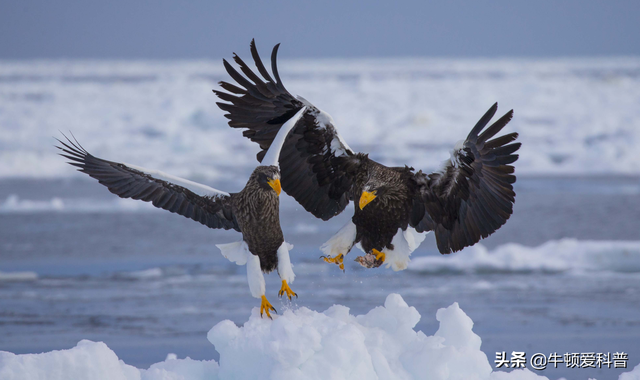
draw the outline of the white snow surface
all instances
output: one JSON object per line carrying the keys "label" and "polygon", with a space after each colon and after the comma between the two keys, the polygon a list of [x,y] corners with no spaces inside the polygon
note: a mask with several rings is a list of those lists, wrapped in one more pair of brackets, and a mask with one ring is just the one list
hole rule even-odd
{"label": "white snow surface", "polygon": [[[416,309],[407,305],[399,294],[389,294],[383,306],[376,307],[364,315],[352,316],[346,306],[335,305],[321,313],[303,307],[296,310],[287,310],[281,315],[275,315],[273,320],[260,318],[258,309],[254,308],[248,321],[241,328],[228,320],[220,322],[209,331],[208,338],[220,354],[220,362],[178,359],[170,353],[165,361],[153,365],[148,369],[139,369],[124,363],[102,342],[81,341],[74,348],[37,354],[16,355],[12,353],[0,351],[0,380],[56,380],[79,379],[139,380],[292,379],[300,380],[323,379],[396,379],[525,380],[548,379],[525,369],[508,372],[494,371],[487,357],[481,350],[481,338],[473,332],[473,321],[462,311],[457,303],[437,311],[436,318],[441,325],[432,337],[413,329],[421,317]],[[619,380],[640,379],[640,365],[631,371],[620,375]]]}
{"label": "white snow surface", "polygon": [[[427,171],[437,170],[457,141],[465,138],[472,127],[494,102],[499,101],[498,117],[513,108],[516,114],[504,132],[518,131],[523,145],[516,165],[518,174],[640,174],[640,162],[637,158],[640,136],[640,57],[584,59],[467,59],[281,60],[279,71],[288,90],[301,95],[331,115],[341,136],[354,150],[369,153],[372,158],[390,165],[408,165]],[[92,154],[159,169],[183,178],[213,180],[229,175],[228,166],[254,168],[259,147],[242,136],[240,131],[227,127],[227,120],[215,104],[218,99],[211,92],[219,80],[230,80],[220,61],[58,61],[0,61],[0,177],[46,177],[81,176],[56,154],[53,137],[70,130]]]}
{"label": "white snow surface", "polygon": [[561,240],[549,241],[537,247],[529,247],[514,243],[502,245],[490,251],[480,243],[459,252],[448,255],[439,255],[418,257],[413,259],[408,269],[414,271],[428,273],[485,273],[490,272],[521,273],[538,272],[551,273],[568,272],[575,273],[598,272],[608,272],[635,273],[640,272],[640,241],[584,241],[570,238],[566,238]]}

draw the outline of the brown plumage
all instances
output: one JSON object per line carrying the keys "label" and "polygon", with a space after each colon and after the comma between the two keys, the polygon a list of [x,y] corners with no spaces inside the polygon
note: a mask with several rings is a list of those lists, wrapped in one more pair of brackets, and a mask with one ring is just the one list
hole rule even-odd
{"label": "brown plumage", "polygon": [[239,193],[231,194],[232,208],[244,240],[247,244],[250,252],[260,258],[260,265],[264,273],[268,273],[277,268],[278,260],[276,252],[283,243],[284,239],[279,220],[279,196],[268,184],[269,179],[279,179],[280,174],[276,166],[258,166],[251,175],[246,185]]}
{"label": "brown plumage", "polygon": [[257,158],[261,160],[283,123],[299,110],[306,106],[306,111],[289,134],[280,154],[280,166],[283,189],[316,217],[327,220],[343,211],[350,200],[357,202],[352,220],[356,228],[354,244],[360,242],[365,253],[378,255],[374,266],[379,266],[384,260],[383,250],[394,250],[392,240],[399,232],[412,228],[419,232],[434,231],[439,251],[444,254],[460,250],[475,243],[494,232],[505,223],[512,213],[515,196],[512,185],[515,181],[513,163],[519,157],[513,153],[519,149],[521,143],[513,143],[518,133],[511,133],[493,138],[511,119],[513,112],[509,112],[490,126],[485,128],[497,110],[497,104],[493,105],[471,131],[463,143],[455,148],[449,161],[440,171],[427,174],[409,167],[397,168],[388,167],[369,159],[367,154],[353,152],[339,135],[330,116],[302,98],[291,95],[284,87],[277,71],[276,58],[279,45],[274,46],[271,58],[273,78],[264,66],[252,41],[251,54],[262,78],[257,75],[234,53],[234,59],[246,78],[224,60],[226,70],[239,86],[224,82],[219,83],[225,91],[213,91],[224,101],[216,104],[225,111],[231,127],[244,129],[243,135],[258,143],[262,149]]}
{"label": "brown plumage", "polygon": [[[67,139],[66,143],[59,139],[61,155],[70,160],[70,164],[79,168],[78,170],[96,179],[113,193],[123,198],[130,198],[150,202],[155,206],[194,220],[210,228],[232,229],[241,232],[250,254],[258,258],[261,272],[268,273],[276,269],[284,269],[288,274],[279,273],[284,283],[279,295],[284,294],[285,280],[292,283],[293,277],[279,219],[280,172],[276,166],[259,166],[255,168],[246,185],[239,193],[227,193],[202,185],[157,171],[105,160],[93,156],[78,143]],[[257,298],[263,298],[262,311],[274,310],[264,296],[264,281],[261,277],[253,280],[256,285],[262,282],[262,290],[252,286],[252,294]],[[286,254],[285,267],[279,267],[279,256]],[[239,258],[239,261],[251,261],[251,257]],[[287,285],[289,298],[296,293],[291,292]],[[249,278],[250,286],[253,278]]]}

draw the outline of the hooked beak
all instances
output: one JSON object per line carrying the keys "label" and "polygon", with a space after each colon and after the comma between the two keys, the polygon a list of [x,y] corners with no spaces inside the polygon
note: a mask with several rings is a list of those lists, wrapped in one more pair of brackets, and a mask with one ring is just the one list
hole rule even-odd
{"label": "hooked beak", "polygon": [[361,210],[368,204],[376,198],[376,195],[377,191],[370,192],[364,191],[363,192],[359,201],[359,206]]}
{"label": "hooked beak", "polygon": [[279,196],[281,192],[281,184],[279,179],[272,179],[268,181],[268,183],[273,189],[277,194]]}

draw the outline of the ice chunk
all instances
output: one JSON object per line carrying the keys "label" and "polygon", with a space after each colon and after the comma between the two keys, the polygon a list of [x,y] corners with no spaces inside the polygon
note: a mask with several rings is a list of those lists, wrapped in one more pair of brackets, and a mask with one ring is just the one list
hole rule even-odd
{"label": "ice chunk", "polygon": [[140,376],[141,380],[214,380],[218,378],[217,375],[219,368],[218,364],[214,360],[206,361],[200,361],[187,358],[183,359],[179,359],[172,357],[168,358],[163,362],[154,364],[147,370],[140,370]]}
{"label": "ice chunk", "polygon": [[440,322],[440,328],[434,336],[429,337],[413,329],[420,319],[420,315],[416,309],[407,305],[400,295],[392,294],[387,297],[384,306],[375,308],[365,315],[351,316],[345,306],[334,306],[323,313],[316,312],[303,307],[295,311],[288,310],[283,315],[274,317],[273,321],[262,319],[255,308],[249,321],[241,328],[228,321],[221,322],[210,331],[208,337],[220,353],[220,378],[324,379],[328,378],[347,379],[490,379],[492,369],[486,356],[480,349],[481,340],[472,330],[473,322],[459,307],[457,303],[438,311],[437,318]]}
{"label": "ice chunk", "polygon": [[[260,317],[258,308],[253,309],[249,320],[240,328],[228,319],[217,324],[208,332],[208,338],[220,354],[220,363],[177,358],[176,354],[168,354],[165,361],[154,364],[147,370],[135,368],[124,363],[102,342],[81,341],[75,348],[39,354],[18,355],[0,351],[0,380],[69,379],[154,380],[279,379],[381,379],[408,380],[412,379],[441,380],[549,380],[525,368],[507,372],[493,371],[487,356],[481,350],[481,338],[473,332],[473,322],[456,303],[437,311],[436,318],[441,325],[432,337],[413,329],[420,319],[420,314],[397,294],[389,294],[383,306],[376,307],[364,315],[352,316],[346,306],[335,305],[321,313],[303,307],[296,310],[288,310],[271,320]],[[619,380],[640,380],[640,368],[639,364],[631,371],[620,375]]]}
{"label": "ice chunk", "polygon": [[93,342],[86,340],[82,340],[73,349],[55,351],[39,354],[16,355],[6,352],[0,352],[0,379],[7,380],[73,379],[112,380],[140,380],[140,374],[139,370],[120,361],[114,352],[101,342]]}
{"label": "ice chunk", "polygon": [[629,372],[623,373],[619,376],[619,380],[640,380],[640,364],[633,369],[633,370]]}

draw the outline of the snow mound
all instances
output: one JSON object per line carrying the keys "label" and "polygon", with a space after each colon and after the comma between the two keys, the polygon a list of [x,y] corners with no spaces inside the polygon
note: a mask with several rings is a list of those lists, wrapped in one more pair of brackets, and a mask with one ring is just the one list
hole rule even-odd
{"label": "snow mound", "polygon": [[490,272],[501,273],[520,273],[543,272],[549,273],[568,272],[586,272],[603,271],[632,273],[640,271],[640,241],[579,241],[575,239],[564,239],[556,241],[549,241],[537,247],[528,247],[514,243],[505,244],[491,251],[479,244],[467,248],[458,253],[445,256],[441,255],[414,258],[409,266],[409,270],[427,273],[486,273]]}
{"label": "snow mound", "polygon": [[[402,379],[423,378],[429,372],[433,379],[488,379],[492,370],[486,356],[480,349],[481,339],[471,331],[473,323],[456,304],[438,311],[437,318],[442,324],[434,336],[429,337],[412,329],[420,319],[420,315],[415,308],[409,307],[399,295],[392,294],[387,297],[384,307],[377,307],[365,315],[353,316],[345,306],[335,305],[321,314],[303,307],[295,311],[288,310],[272,321],[262,319],[255,308],[249,321],[242,327],[238,327],[230,321],[223,321],[210,330],[208,337],[220,354],[220,378],[232,378],[323,379]],[[256,365],[246,366],[248,357]]]}
{"label": "snow mound", "polygon": [[[220,322],[209,331],[208,337],[220,354],[220,362],[179,359],[173,354],[167,355],[167,359],[144,370],[125,364],[102,342],[81,341],[72,349],[36,354],[17,355],[0,351],[0,380],[69,379],[152,380],[255,379],[447,379],[527,380],[548,379],[525,369],[510,372],[492,372],[492,367],[486,355],[480,350],[481,338],[472,331],[473,322],[456,304],[438,310],[436,317],[441,326],[432,337],[413,329],[420,319],[420,315],[416,309],[407,305],[400,295],[392,294],[387,297],[384,306],[374,308],[365,315],[353,316],[345,306],[335,305],[321,313],[305,308],[286,311],[272,320],[260,318],[257,307],[242,328],[227,320]],[[621,380],[640,378],[640,364],[633,371],[620,375]]]}
{"label": "snow mound", "polygon": [[117,357],[115,353],[102,342],[94,342],[87,340],[81,340],[76,347],[66,350],[61,350],[38,354],[31,354],[17,355],[7,352],[0,351],[0,379],[5,380],[138,380],[202,380],[217,379],[218,365],[215,361],[199,361],[188,358],[184,359],[177,359],[170,354],[165,361],[154,364],[147,370],[142,370],[126,364]]}
{"label": "snow mound", "polygon": [[139,370],[119,360],[114,352],[101,342],[93,342],[86,340],[82,340],[73,349],[55,351],[39,354],[16,355],[6,352],[0,352],[0,379],[6,380],[21,379],[25,380],[36,379],[68,379],[121,380],[140,379]]}

